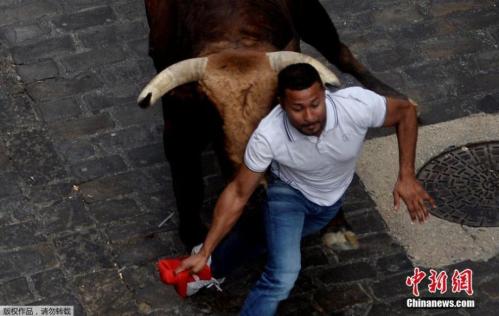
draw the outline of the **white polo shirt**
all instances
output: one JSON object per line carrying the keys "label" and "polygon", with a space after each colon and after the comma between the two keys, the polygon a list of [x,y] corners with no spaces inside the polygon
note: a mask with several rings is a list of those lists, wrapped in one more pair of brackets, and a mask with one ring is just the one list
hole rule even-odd
{"label": "white polo shirt", "polygon": [[263,172],[271,165],[272,173],[291,186],[303,193],[306,198],[319,205],[328,206],[334,204],[345,192],[352,180],[355,170],[355,164],[360,152],[368,128],[382,126],[384,122],[386,113],[386,99],[372,91],[358,87],[352,87],[332,92],[326,90],[326,125],[320,137],[304,135],[291,125],[285,112],[280,105],[276,106],[260,123],[252,135],[245,150],[244,163],[249,169],[256,172]]}

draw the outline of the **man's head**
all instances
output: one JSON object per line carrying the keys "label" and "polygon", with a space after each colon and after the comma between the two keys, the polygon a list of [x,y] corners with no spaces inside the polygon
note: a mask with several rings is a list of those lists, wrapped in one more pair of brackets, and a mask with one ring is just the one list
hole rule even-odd
{"label": "man's head", "polygon": [[325,91],[320,77],[315,68],[308,64],[302,63],[291,65],[283,69],[278,76],[278,94],[281,105],[288,116],[290,123],[303,134],[311,136],[319,136],[324,128],[326,120]]}

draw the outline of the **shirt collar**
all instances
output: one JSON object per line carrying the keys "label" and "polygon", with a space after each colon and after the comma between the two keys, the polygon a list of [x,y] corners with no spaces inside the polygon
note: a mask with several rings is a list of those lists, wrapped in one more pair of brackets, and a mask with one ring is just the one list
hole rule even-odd
{"label": "shirt collar", "polygon": [[[326,90],[325,96],[326,116],[326,123],[324,129],[321,134],[321,136],[326,134],[335,127],[338,123],[338,118],[335,104],[332,97],[330,92]],[[309,138],[317,138],[314,136],[308,136],[303,134],[294,127],[290,122],[286,113],[283,108],[283,122],[285,131],[290,142],[294,142],[298,140]]]}

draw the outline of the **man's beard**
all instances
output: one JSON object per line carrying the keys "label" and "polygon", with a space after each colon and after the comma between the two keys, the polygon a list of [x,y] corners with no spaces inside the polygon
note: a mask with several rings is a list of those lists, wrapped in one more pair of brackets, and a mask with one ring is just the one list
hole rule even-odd
{"label": "man's beard", "polygon": [[309,136],[314,136],[323,129],[323,124],[319,121],[311,123],[300,125],[299,129],[298,130],[303,134]]}

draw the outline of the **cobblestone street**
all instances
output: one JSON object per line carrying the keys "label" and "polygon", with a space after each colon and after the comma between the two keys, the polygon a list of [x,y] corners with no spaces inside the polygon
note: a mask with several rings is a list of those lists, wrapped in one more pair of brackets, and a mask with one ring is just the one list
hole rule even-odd
{"label": "cobblestone street", "polygon": [[[175,208],[169,167],[163,152],[162,136],[163,124],[160,105],[143,111],[135,102],[140,91],[156,72],[148,55],[148,30],[143,0],[1,0],[0,10],[0,305],[72,305],[76,315],[235,315],[261,270],[261,264],[250,265],[227,280],[221,293],[210,288],[189,299],[180,299],[173,287],[162,284],[154,266],[158,258],[187,254],[177,235],[177,215],[161,227],[157,227]],[[499,0],[359,0],[355,1],[323,0],[323,4],[337,27],[341,38],[375,75],[415,100],[420,106],[420,120],[423,125],[435,124],[479,113],[499,114]],[[497,315],[499,308],[499,255],[482,262],[463,261],[443,268],[447,273],[468,268],[473,270],[474,298],[478,307],[473,309],[406,309],[404,300],[411,297],[411,288],[405,285],[406,277],[413,274],[414,265],[402,246],[396,242],[360,179],[356,177],[348,192],[344,207],[346,220],[358,236],[360,247],[355,250],[331,250],[323,246],[319,235],[307,238],[302,245],[302,271],[290,298],[279,308],[282,315]],[[224,184],[213,152],[207,150],[203,156],[206,208],[210,208]],[[449,293],[441,295],[432,293],[430,297],[470,297],[464,293]],[[303,44],[303,51],[324,61],[313,49]],[[419,285],[423,296],[428,293],[426,280]],[[357,84],[344,74],[341,78],[346,85]],[[387,133],[373,132],[369,137],[374,138]]]}

